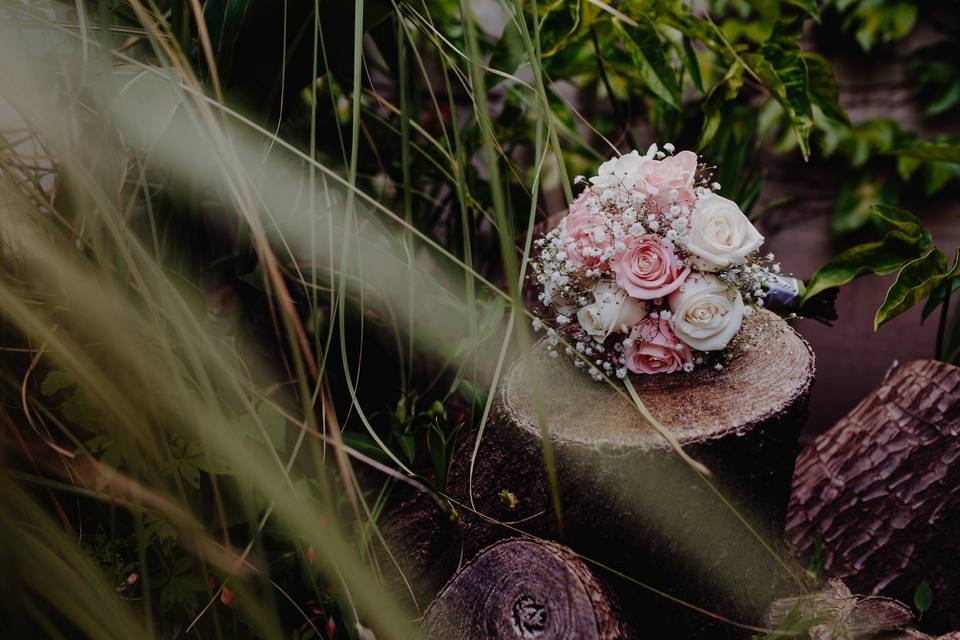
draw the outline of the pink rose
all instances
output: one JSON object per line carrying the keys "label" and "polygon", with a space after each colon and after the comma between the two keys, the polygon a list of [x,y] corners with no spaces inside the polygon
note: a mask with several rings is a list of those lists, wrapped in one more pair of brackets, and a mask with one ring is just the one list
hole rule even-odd
{"label": "pink rose", "polygon": [[635,298],[646,300],[664,297],[677,290],[691,272],[689,266],[683,267],[673,251],[668,247],[655,235],[646,235],[632,238],[624,251],[612,260],[612,268],[616,276],[617,284]]}
{"label": "pink rose", "polygon": [[610,238],[601,216],[590,212],[585,202],[590,196],[591,192],[587,190],[571,204],[568,214],[563,220],[564,228],[563,240],[568,259],[578,268],[599,267],[603,270],[607,268],[607,263],[600,264],[600,257],[596,255],[584,255],[584,248],[590,253],[601,252],[610,245]]}
{"label": "pink rose", "polygon": [[673,373],[683,368],[684,364],[692,361],[691,349],[676,338],[667,320],[648,317],[633,329],[630,336],[631,345],[624,350],[624,364],[630,372],[641,374]]}
{"label": "pink rose", "polygon": [[662,160],[649,160],[643,163],[639,169],[639,175],[648,186],[656,188],[657,193],[650,196],[661,212],[670,207],[670,192],[674,189],[677,193],[677,199],[673,204],[690,208],[695,202],[695,196],[693,188],[697,166],[697,155],[690,151],[682,151],[675,155],[666,157]]}

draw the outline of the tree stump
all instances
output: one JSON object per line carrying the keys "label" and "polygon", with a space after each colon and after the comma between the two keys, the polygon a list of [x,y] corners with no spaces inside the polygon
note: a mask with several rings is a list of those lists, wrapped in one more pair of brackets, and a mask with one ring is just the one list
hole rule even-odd
{"label": "tree stump", "polygon": [[585,640],[617,640],[624,637],[612,597],[583,562],[568,549],[559,545],[520,539],[512,539],[497,543],[485,549],[450,580],[426,613],[422,627],[424,637],[434,640],[505,640],[537,638],[543,640],[575,638]]}
{"label": "tree stump", "polygon": [[909,602],[920,581],[928,580],[934,595],[933,610],[960,616],[960,560],[956,538],[960,517],[960,368],[937,361],[918,359],[889,372],[883,383],[836,425],[813,441],[798,457],[785,537],[798,558],[809,557],[815,538],[822,540],[822,561],[825,574],[843,579],[856,591],[868,594],[883,594]]}
{"label": "tree stump", "polygon": [[[622,388],[595,382],[563,358],[553,358],[538,344],[528,364],[519,360],[505,375],[480,444],[472,481],[473,505],[483,518],[463,508],[454,523],[428,499],[413,495],[388,519],[390,536],[404,549],[401,565],[416,583],[438,586],[451,575],[462,558],[470,558],[485,545],[523,530],[539,537],[561,541],[584,556],[613,568],[626,576],[603,575],[630,613],[643,618],[627,624],[657,637],[721,637],[732,630],[732,637],[742,637],[744,631],[715,621],[654,593],[637,581],[727,617],[755,625],[776,595],[786,595],[783,568],[703,478],[689,467],[642,417]],[[712,471],[712,483],[767,542],[781,535],[799,433],[804,419],[815,366],[811,348],[780,318],[761,309],[744,323],[751,348],[722,370],[702,369],[686,374],[633,377],[633,384],[646,406],[694,458]],[[556,459],[561,504],[562,526],[553,512],[534,407],[534,390],[538,388]],[[473,440],[458,455],[450,476],[448,493],[470,506],[469,463]]]}

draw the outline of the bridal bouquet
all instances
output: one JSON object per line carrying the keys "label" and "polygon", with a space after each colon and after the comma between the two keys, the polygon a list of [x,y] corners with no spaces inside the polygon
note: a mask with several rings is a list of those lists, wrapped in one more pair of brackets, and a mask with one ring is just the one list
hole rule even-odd
{"label": "bridal bouquet", "polygon": [[578,367],[585,367],[596,381],[606,375],[624,378],[628,373],[649,374],[690,371],[699,366],[721,368],[739,351],[750,347],[740,334],[743,318],[763,303],[780,269],[771,256],[756,256],[764,239],[735,203],[717,194],[720,184],[710,183],[709,171],[692,151],[675,152],[672,144],[665,144],[661,151],[654,143],[643,156],[634,151],[603,163],[593,178],[577,177],[577,183],[590,183],[555,229],[536,241],[539,254],[532,266],[542,308],[533,323],[536,330],[546,329],[548,349],[554,357],[562,348]]}

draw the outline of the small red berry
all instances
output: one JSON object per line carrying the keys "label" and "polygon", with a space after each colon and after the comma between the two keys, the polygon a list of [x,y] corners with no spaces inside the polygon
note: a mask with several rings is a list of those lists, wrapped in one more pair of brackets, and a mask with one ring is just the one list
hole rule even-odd
{"label": "small red berry", "polygon": [[223,605],[230,607],[232,607],[233,602],[234,598],[234,594],[232,590],[228,588],[224,587],[221,592],[220,600]]}

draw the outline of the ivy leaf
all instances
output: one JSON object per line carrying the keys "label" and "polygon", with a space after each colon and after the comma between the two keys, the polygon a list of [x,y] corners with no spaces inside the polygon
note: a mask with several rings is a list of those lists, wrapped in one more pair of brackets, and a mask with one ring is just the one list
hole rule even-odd
{"label": "ivy leaf", "polygon": [[630,32],[618,21],[612,21],[613,30],[637,67],[641,77],[646,85],[656,96],[675,109],[680,110],[681,106],[680,90],[675,73],[668,63],[664,53],[665,47],[659,36],[653,23],[645,15],[637,18],[637,26],[631,28]]}
{"label": "ivy leaf", "polygon": [[827,59],[819,54],[805,51],[802,56],[807,68],[809,84],[809,92],[810,98],[823,112],[826,116],[850,126],[849,118],[839,101],[839,91],[834,72],[832,67]]}
{"label": "ivy leaf", "polygon": [[[904,265],[893,284],[888,290],[884,301],[874,317],[874,331],[882,325],[931,295],[952,272],[948,266],[946,257],[938,249],[934,248],[922,256]],[[953,269],[960,267],[960,262]],[[960,250],[957,257],[960,258]]]}
{"label": "ivy leaf", "polygon": [[952,142],[918,142],[900,146],[891,150],[890,153],[903,157],[917,158],[921,160],[954,163],[960,163],[960,143]]}

